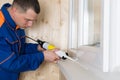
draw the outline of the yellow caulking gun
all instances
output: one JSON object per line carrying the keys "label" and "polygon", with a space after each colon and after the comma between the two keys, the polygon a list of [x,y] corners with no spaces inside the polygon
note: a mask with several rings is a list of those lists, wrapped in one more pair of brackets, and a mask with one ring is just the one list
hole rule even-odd
{"label": "yellow caulking gun", "polygon": [[[35,40],[30,37],[26,36],[28,38],[36,42],[43,48],[47,50],[51,50],[57,48],[53,45],[48,43],[49,42],[38,40],[40,39]],[[59,50],[55,52],[59,57],[65,60],[66,59],[72,60],[73,61],[77,61],[68,56],[68,53],[67,53],[63,51]]]}

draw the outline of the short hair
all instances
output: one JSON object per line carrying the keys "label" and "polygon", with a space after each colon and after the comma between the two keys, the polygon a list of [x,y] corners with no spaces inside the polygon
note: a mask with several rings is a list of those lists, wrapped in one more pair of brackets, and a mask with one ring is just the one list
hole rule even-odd
{"label": "short hair", "polygon": [[14,0],[12,4],[13,6],[16,5],[18,6],[25,11],[26,11],[31,8],[32,9],[36,12],[35,13],[39,14],[40,12],[40,6],[38,0]]}

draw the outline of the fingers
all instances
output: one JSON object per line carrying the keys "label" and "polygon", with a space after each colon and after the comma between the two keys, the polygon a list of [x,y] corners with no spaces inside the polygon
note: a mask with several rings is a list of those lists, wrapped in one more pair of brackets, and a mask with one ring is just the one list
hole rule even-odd
{"label": "fingers", "polygon": [[38,47],[38,51],[44,51],[44,50],[39,44]]}
{"label": "fingers", "polygon": [[52,50],[54,53],[59,50],[61,49],[56,48]]}
{"label": "fingers", "polygon": [[44,53],[44,60],[48,62],[54,62],[55,63],[59,60],[60,60],[59,56],[56,54],[54,50],[46,50],[42,53]]}

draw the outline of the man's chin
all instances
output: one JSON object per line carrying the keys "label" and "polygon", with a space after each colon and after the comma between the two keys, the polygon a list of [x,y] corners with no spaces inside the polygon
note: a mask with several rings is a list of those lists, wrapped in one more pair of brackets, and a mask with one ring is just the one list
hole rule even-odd
{"label": "man's chin", "polygon": [[31,26],[26,26],[23,28],[29,28]]}
{"label": "man's chin", "polygon": [[21,27],[21,29],[29,28],[29,26],[23,26],[25,27]]}

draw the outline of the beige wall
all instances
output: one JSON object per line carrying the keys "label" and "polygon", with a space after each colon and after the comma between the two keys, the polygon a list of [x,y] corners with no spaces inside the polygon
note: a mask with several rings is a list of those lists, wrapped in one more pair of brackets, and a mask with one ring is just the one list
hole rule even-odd
{"label": "beige wall", "polygon": [[0,8],[3,4],[4,3],[11,3],[13,1],[11,0],[0,0]]}
{"label": "beige wall", "polygon": [[[68,0],[39,0],[41,7],[41,12],[38,18],[38,20],[36,24],[31,28],[26,30],[27,34],[35,39],[39,39],[38,38],[49,42],[57,46],[57,47],[62,49],[65,50],[67,49],[68,31],[68,3],[69,5]],[[42,65],[41,65],[39,69],[34,72],[30,72],[24,73],[26,74],[22,76],[21,80],[62,80],[61,74],[57,65],[55,64],[50,63],[46,63]],[[28,39],[28,41],[32,42],[32,41]],[[31,31],[32,29],[32,33]]]}
{"label": "beige wall", "polygon": [[[26,34],[35,39],[36,39],[40,38],[39,39],[47,41],[57,46],[57,47],[62,49],[65,50],[67,49],[68,35],[68,11],[69,13],[68,9],[69,3],[68,1],[70,0],[39,0],[41,7],[41,12],[38,17],[38,21],[34,25],[33,27],[26,30]],[[48,63],[44,62],[36,71],[32,71],[26,72],[21,74],[20,80],[58,80],[62,79],[60,75],[60,73],[59,69],[57,65],[53,63]],[[13,0],[4,0],[0,1],[0,8],[2,4],[6,2],[10,2]],[[31,40],[27,40],[28,42],[32,42]]]}
{"label": "beige wall", "polygon": [[[52,43],[58,47],[62,49],[66,49],[67,48],[68,30],[68,3],[69,5],[68,0],[48,0],[50,1],[46,0],[39,0],[41,5],[41,12],[39,16],[38,15],[38,20],[36,24],[31,28],[27,30],[27,34],[36,39],[38,38],[49,42]],[[32,29],[32,33],[31,31]]]}

